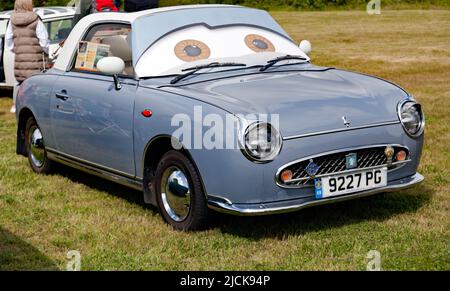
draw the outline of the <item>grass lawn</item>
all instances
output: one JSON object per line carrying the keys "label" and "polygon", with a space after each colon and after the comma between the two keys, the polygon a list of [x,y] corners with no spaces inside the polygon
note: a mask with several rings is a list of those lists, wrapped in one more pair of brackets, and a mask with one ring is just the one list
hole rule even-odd
{"label": "grass lawn", "polygon": [[372,74],[394,81],[408,90],[423,104],[427,119],[426,140],[420,171],[426,178],[424,183],[410,190],[308,209],[290,214],[256,218],[247,218],[218,215],[214,227],[207,231],[194,233],[176,232],[164,223],[155,209],[144,205],[140,193],[64,167],[51,176],[38,176],[32,172],[26,159],[15,155],[15,119],[9,112],[11,98],[0,98],[0,269],[65,269],[68,250],[78,250],[82,255],[82,270],[194,270],[267,270],[366,270],[368,251],[375,250],[381,252],[382,268],[386,270],[450,269],[450,153],[450,10],[430,11],[382,11],[382,15],[368,15],[364,12],[273,12],[274,16],[296,40],[309,39],[313,44],[313,62],[319,65],[340,67]]}

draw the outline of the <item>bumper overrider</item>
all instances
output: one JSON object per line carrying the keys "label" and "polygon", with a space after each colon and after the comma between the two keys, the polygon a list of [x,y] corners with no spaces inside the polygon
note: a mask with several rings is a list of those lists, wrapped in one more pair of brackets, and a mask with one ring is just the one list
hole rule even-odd
{"label": "bumper overrider", "polygon": [[411,176],[389,182],[387,186],[344,195],[321,199],[317,199],[313,196],[304,198],[275,202],[263,203],[241,204],[234,204],[230,201],[224,198],[212,196],[208,196],[208,207],[217,211],[235,215],[246,216],[256,216],[291,212],[296,211],[313,206],[338,202],[372,195],[380,193],[397,191],[409,188],[423,181],[425,179],[421,174],[417,173]]}

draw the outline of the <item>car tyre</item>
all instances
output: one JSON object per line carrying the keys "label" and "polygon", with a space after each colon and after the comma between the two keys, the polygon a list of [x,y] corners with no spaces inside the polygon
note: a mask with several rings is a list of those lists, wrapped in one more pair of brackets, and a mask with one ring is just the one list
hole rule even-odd
{"label": "car tyre", "polygon": [[27,121],[26,125],[25,136],[26,150],[28,158],[29,163],[34,172],[41,174],[47,174],[51,172],[52,163],[50,159],[48,159],[42,134],[38,125],[34,117],[30,117]]}
{"label": "car tyre", "polygon": [[155,175],[156,191],[156,198],[159,210],[165,221],[176,229],[186,231],[203,229],[207,226],[208,214],[207,199],[201,181],[200,176],[192,162],[182,153],[178,151],[172,150],[164,155],[158,164]]}

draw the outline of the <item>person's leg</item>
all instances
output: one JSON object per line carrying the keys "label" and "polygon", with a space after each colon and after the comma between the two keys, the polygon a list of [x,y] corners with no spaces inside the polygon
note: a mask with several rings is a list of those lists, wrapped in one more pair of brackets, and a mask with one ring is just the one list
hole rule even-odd
{"label": "person's leg", "polygon": [[114,0],[115,5],[118,9],[120,11],[121,4],[121,0]]}

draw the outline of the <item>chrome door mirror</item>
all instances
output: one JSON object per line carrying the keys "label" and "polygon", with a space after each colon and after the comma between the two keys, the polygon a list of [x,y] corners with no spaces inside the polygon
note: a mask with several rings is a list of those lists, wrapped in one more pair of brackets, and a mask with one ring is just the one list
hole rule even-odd
{"label": "chrome door mirror", "polygon": [[115,87],[116,90],[120,90],[122,87],[119,80],[118,75],[122,73],[124,73],[123,72],[125,68],[125,62],[121,59],[117,57],[105,57],[98,61],[97,65],[97,69],[101,72],[108,75],[112,75],[114,79]]}
{"label": "chrome door mirror", "polygon": [[299,47],[306,55],[310,56],[310,55],[312,51],[312,47],[311,43],[307,40],[302,40],[299,46]]}

